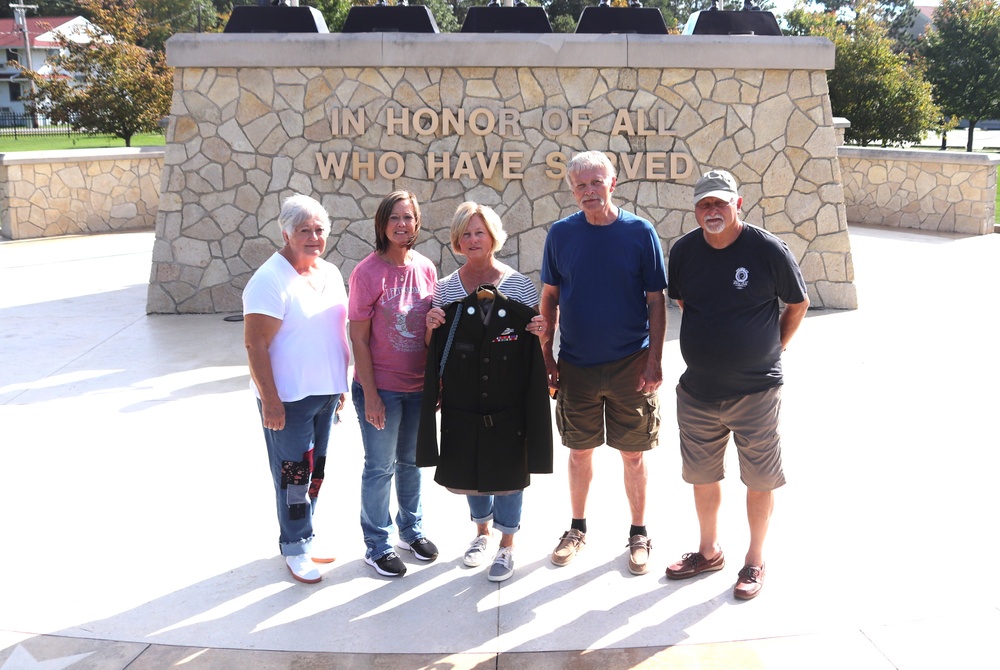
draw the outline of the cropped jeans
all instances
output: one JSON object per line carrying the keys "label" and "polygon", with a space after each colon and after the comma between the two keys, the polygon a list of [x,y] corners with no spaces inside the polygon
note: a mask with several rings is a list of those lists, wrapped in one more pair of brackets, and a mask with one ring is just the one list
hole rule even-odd
{"label": "cropped jeans", "polygon": [[503,495],[471,495],[467,496],[472,521],[478,524],[484,524],[493,519],[493,528],[505,534],[511,535],[519,531],[522,507],[523,490]]}
{"label": "cropped jeans", "polygon": [[[313,520],[319,491],[323,481],[329,440],[335,412],[340,394],[309,396],[298,401],[283,403],[285,410],[285,427],[281,430],[263,429],[274,487],[279,528],[279,548],[282,556],[292,556],[310,553],[313,536]],[[258,398],[257,404],[262,416],[261,402]]]}
{"label": "cropped jeans", "polygon": [[390,493],[394,478],[397,503],[395,522],[399,540],[408,544],[423,537],[422,529],[421,472],[416,466],[416,442],[422,398],[422,392],[398,392],[379,390],[378,393],[385,407],[385,427],[380,431],[366,420],[363,387],[355,380],[352,384],[352,398],[360,425],[365,455],[361,486],[361,511],[360,520],[366,546],[366,558],[375,561],[393,551],[388,538],[393,529],[393,520],[390,514]]}

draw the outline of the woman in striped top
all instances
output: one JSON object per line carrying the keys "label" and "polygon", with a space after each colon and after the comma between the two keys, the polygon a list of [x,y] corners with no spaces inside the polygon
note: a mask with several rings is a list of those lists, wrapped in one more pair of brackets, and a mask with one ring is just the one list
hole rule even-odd
{"label": "woman in striped top", "polygon": [[[507,237],[499,217],[490,207],[469,201],[461,204],[454,215],[450,233],[452,248],[455,253],[465,256],[466,262],[456,271],[436,282],[431,308],[427,316],[426,342],[430,342],[432,331],[445,323],[444,306],[464,299],[482,285],[487,284],[494,286],[506,296],[537,310],[539,301],[537,290],[531,279],[496,259],[495,254],[503,245]],[[493,520],[493,527],[501,532],[500,548],[494,559],[488,574],[489,581],[503,581],[513,575],[513,536],[520,526],[523,491],[515,491],[502,495],[467,495],[471,517],[477,528],[477,535],[465,553],[464,561],[467,566],[475,567],[481,564],[487,553],[490,536],[489,522]],[[529,324],[527,330],[538,337],[544,333],[545,319],[536,315]]]}

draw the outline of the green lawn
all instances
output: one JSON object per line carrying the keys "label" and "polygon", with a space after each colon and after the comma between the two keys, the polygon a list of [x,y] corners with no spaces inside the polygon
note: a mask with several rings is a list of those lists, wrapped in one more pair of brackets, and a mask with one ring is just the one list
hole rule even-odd
{"label": "green lawn", "polygon": [[[125,147],[124,139],[102,136],[74,135],[70,137],[63,136],[38,136],[0,137],[0,153],[23,151],[61,150],[91,148],[108,148]],[[144,146],[165,146],[165,138],[163,134],[155,133],[133,136],[131,145],[135,147]]]}

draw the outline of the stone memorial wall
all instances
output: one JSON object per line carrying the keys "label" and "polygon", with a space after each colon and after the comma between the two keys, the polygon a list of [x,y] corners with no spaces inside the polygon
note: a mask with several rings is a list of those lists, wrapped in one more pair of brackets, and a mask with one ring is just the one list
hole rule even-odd
{"label": "stone memorial wall", "polygon": [[117,149],[85,149],[58,151],[31,151],[0,154],[0,236],[13,240],[76,234],[89,234],[152,228],[157,217],[164,151],[161,146]]}
{"label": "stone memorial wall", "polygon": [[620,172],[615,202],[654,222],[666,250],[679,236],[697,226],[692,209],[693,186],[699,174],[713,166],[730,170],[741,183],[745,219],[782,237],[800,261],[814,307],[856,308],[850,247],[826,72],[834,63],[833,44],[821,38],[602,35],[538,35],[373,33],[312,35],[179,35],[168,41],[168,62],[176,68],[174,101],[169,127],[147,309],[152,313],[232,312],[241,310],[241,291],[251,274],[279,245],[276,219],[282,199],[297,191],[318,198],[330,212],[333,224],[327,257],[347,275],[373,248],[372,217],[382,196],[400,187],[415,193],[421,205],[423,230],[417,248],[447,274],[459,264],[448,243],[448,227],[457,204],[471,199],[494,207],[510,236],[499,256],[537,281],[547,225],[577,209],[562,177],[567,159],[580,150],[601,150],[610,154]]}
{"label": "stone memorial wall", "polygon": [[839,153],[845,191],[846,209],[850,222],[905,228],[979,235],[993,233],[996,220],[997,168],[1000,163],[1000,154],[991,154],[918,150],[900,150],[862,147],[841,147]]}

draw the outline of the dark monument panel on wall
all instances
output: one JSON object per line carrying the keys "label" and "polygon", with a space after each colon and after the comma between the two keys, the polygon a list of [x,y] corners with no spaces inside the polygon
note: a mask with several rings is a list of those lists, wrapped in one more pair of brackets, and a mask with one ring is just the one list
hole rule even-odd
{"label": "dark monument panel on wall", "polygon": [[316,8],[301,6],[296,7],[282,6],[235,6],[224,29],[224,33],[329,33],[328,28],[322,15]]}
{"label": "dark monument panel on wall", "polygon": [[689,33],[697,35],[745,35],[778,36],[782,35],[774,14],[768,11],[734,11],[708,10],[698,12],[689,19],[689,25],[694,21],[693,26]]}
{"label": "dark monument panel on wall", "polygon": [[422,5],[377,6],[355,6],[350,9],[343,28],[343,33],[391,32],[438,33],[439,29],[433,16],[428,8]]}
{"label": "dark monument panel on wall", "polygon": [[667,28],[660,10],[656,8],[632,7],[589,6],[583,9],[575,33],[605,34],[620,33],[667,35]]}
{"label": "dark monument panel on wall", "polygon": [[480,6],[469,8],[467,15],[460,32],[467,33],[549,33],[553,32],[547,16],[542,7],[513,7]]}

